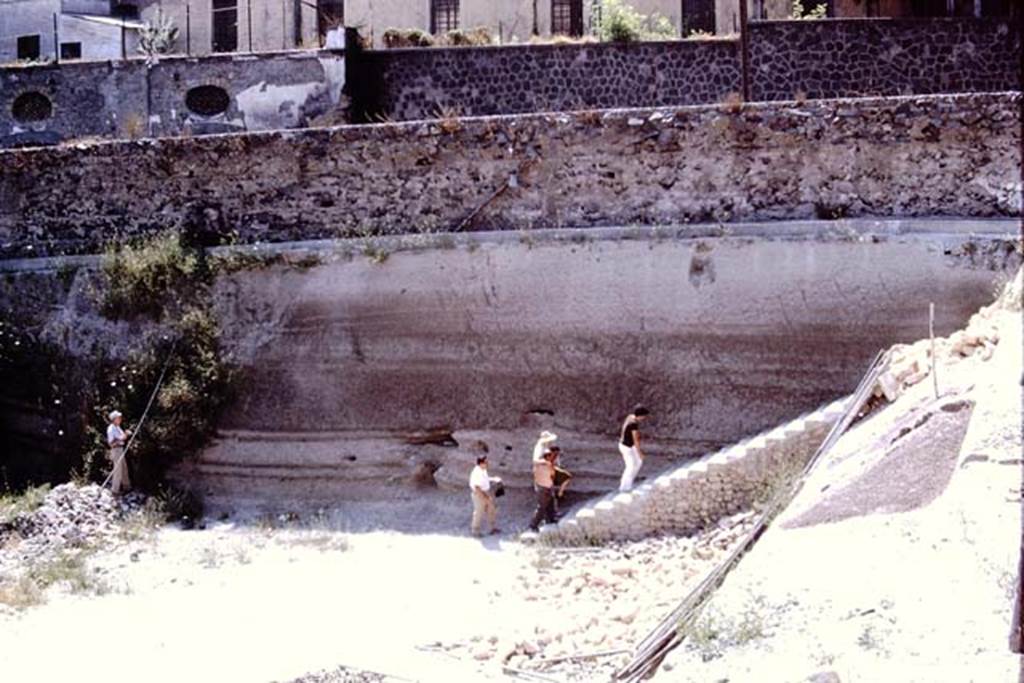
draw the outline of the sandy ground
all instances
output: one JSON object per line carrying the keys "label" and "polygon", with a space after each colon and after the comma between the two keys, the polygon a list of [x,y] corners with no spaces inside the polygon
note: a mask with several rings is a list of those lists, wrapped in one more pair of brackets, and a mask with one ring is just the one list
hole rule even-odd
{"label": "sandy ground", "polygon": [[[52,589],[46,605],[0,615],[0,668],[5,680],[20,681],[291,681],[306,673],[346,666],[410,680],[481,681],[502,678],[501,663],[555,672],[561,679],[591,679],[596,670],[606,672],[623,663],[625,654],[580,664],[544,665],[539,658],[626,648],[645,634],[699,576],[728,549],[750,520],[742,514],[702,536],[558,551],[522,546],[509,534],[476,540],[454,529],[452,535],[339,530],[331,518],[243,525],[220,521],[199,532],[165,528],[151,538],[98,554],[92,566],[108,589],[105,595],[81,596]],[[342,672],[318,680],[348,680]]]}
{"label": "sandy ground", "polygon": [[1009,648],[1021,531],[1021,316],[1004,312],[999,319],[1001,340],[991,361],[973,357],[939,366],[940,399],[935,399],[930,378],[852,429],[822,461],[798,497],[716,593],[688,640],[669,657],[659,679],[696,682],[871,681],[986,683],[1018,681],[1021,661]]}
{"label": "sandy ground", "polygon": [[[201,532],[164,528],[149,538],[99,552],[92,567],[108,589],[103,595],[75,595],[55,586],[45,604],[20,612],[0,611],[0,675],[4,681],[288,682],[318,671],[333,671],[308,681],[350,680],[338,666],[383,673],[399,681],[483,681],[503,679],[502,664],[540,673],[550,680],[603,680],[629,657],[622,652],[577,664],[544,662],[572,654],[627,650],[645,636],[728,551],[750,526],[750,515],[736,516],[699,536],[558,551],[520,545],[515,539],[528,501],[511,499],[506,505],[505,534],[478,540],[464,534],[469,501],[444,503],[439,499],[401,515],[436,514],[451,520],[449,533],[403,533],[372,528],[398,512],[386,502],[315,519],[211,522]],[[933,398],[930,381],[919,383],[895,403],[858,424],[828,455],[793,502],[717,592],[692,636],[667,659],[658,679],[718,683],[794,681],[1006,682],[1017,680],[1020,659],[1007,650],[1021,529],[1021,324],[1018,312],[1001,319],[1002,340],[990,361],[972,358],[941,367],[942,398]]]}

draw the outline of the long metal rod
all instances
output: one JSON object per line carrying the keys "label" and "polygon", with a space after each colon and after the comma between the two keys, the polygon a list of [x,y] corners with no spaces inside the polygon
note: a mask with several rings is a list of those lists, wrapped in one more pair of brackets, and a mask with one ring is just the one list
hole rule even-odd
{"label": "long metal rod", "polygon": [[726,576],[763,533],[777,513],[799,493],[806,478],[820,459],[834,444],[851,423],[869,395],[887,362],[888,353],[879,351],[851,398],[842,416],[833,426],[819,447],[806,464],[801,474],[790,488],[779,492],[762,513],[758,521],[741,544],[736,547],[725,560],[685,597],[681,604],[675,609],[641,642],[632,661],[615,675],[618,680],[633,682],[643,679],[656,669],[667,654],[681,643],[686,636],[679,634],[685,624],[692,622],[701,606],[710,598],[711,592],[723,582]]}

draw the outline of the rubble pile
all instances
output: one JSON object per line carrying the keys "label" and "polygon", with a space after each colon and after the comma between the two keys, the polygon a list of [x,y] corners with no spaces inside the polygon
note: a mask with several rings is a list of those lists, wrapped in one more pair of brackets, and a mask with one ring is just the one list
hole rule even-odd
{"label": "rubble pile", "polygon": [[57,486],[48,493],[38,508],[17,514],[7,521],[0,523],[0,574],[6,574],[13,568],[26,565],[34,559],[56,555],[65,550],[95,545],[114,538],[118,533],[117,522],[132,510],[140,509],[145,498],[135,493],[118,500],[106,489],[94,484],[82,486],[72,483]]}
{"label": "rubble pile", "polygon": [[[995,319],[1001,310],[1020,310],[1022,270],[1018,270],[1016,276],[1008,283],[997,301],[972,315],[966,327],[944,338],[934,339],[935,356],[940,365],[976,356],[983,361],[989,361],[1000,339],[998,326]],[[931,375],[933,364],[931,339],[924,339],[912,344],[899,344],[892,347],[888,368],[879,379],[875,391],[876,396],[883,397],[890,402],[895,401],[908,388],[921,382]]]}
{"label": "rubble pile", "polygon": [[[615,542],[599,547],[561,548],[535,548],[534,571],[521,572],[512,591],[516,602],[525,606],[524,613],[534,617],[521,624],[505,624],[491,633],[479,634],[466,642],[430,646],[456,658],[557,677],[561,680],[591,680],[614,673],[624,662],[628,652],[719,562],[743,539],[754,524],[756,514],[749,510],[721,520],[716,525],[690,537],[661,536],[633,542]],[[594,658],[579,655],[602,654]]]}

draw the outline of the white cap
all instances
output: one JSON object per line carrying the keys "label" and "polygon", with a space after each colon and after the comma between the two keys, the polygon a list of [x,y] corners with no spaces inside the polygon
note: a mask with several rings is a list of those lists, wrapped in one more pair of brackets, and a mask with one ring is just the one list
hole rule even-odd
{"label": "white cap", "polygon": [[122,413],[116,410],[109,412],[108,418],[111,421],[119,417],[122,417]]}

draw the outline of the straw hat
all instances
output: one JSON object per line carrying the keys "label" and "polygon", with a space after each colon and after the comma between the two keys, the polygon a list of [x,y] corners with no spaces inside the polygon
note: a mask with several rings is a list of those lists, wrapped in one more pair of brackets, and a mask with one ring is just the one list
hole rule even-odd
{"label": "straw hat", "polygon": [[539,434],[539,440],[543,442],[549,442],[554,441],[558,438],[556,433],[545,430]]}

